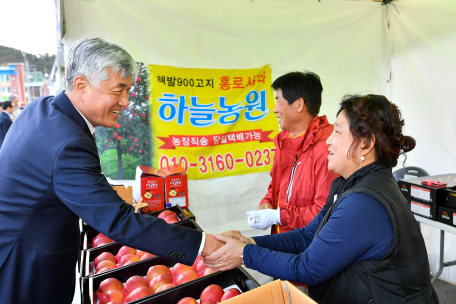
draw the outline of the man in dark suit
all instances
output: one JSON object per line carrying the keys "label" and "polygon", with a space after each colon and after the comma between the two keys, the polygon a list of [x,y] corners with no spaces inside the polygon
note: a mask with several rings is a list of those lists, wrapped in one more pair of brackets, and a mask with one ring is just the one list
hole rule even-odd
{"label": "man in dark suit", "polygon": [[11,115],[14,109],[13,110],[12,103],[10,102],[4,102],[3,105],[3,109],[1,113],[0,111],[0,148],[1,148],[7,133],[9,129],[12,124],[12,120]]}
{"label": "man in dark suit", "polygon": [[136,64],[129,54],[118,46],[97,38],[83,38],[73,44],[69,52],[66,68],[67,91],[54,96],[42,97],[30,103],[10,129],[10,134],[0,152],[2,166],[0,177],[0,303],[30,303],[63,304],[72,302],[75,285],[75,269],[79,246],[78,218],[80,217],[91,226],[119,243],[189,265],[193,263],[198,254],[207,255],[223,245],[211,235],[175,225],[169,225],[163,220],[134,213],[134,208],[123,201],[111,187],[102,173],[93,134],[95,126],[112,127],[116,124],[120,111],[129,104],[128,93],[137,70]]}

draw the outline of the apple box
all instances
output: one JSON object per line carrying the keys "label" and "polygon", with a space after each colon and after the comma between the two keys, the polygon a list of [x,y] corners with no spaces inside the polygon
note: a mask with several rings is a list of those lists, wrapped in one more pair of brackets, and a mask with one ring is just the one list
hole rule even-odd
{"label": "apple box", "polygon": [[171,165],[160,170],[165,178],[165,196],[166,202],[174,206],[178,205],[182,207],[188,207],[188,190],[186,170],[182,166],[178,165]]}
{"label": "apple box", "polygon": [[135,185],[135,193],[134,197],[137,202],[141,196],[142,198],[142,203],[148,203],[146,207],[142,208],[141,212],[146,213],[164,209],[165,205],[164,200],[164,179],[162,173],[157,169],[151,167],[145,166],[139,166],[136,168]]}
{"label": "apple box", "polygon": [[132,193],[132,186],[127,187],[123,185],[112,185],[113,188],[124,201],[125,199],[125,202],[131,205],[133,204],[132,201],[133,196]]}

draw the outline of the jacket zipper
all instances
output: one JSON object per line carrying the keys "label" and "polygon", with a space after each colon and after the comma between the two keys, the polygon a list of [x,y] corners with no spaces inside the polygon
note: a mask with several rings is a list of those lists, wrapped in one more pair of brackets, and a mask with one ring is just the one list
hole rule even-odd
{"label": "jacket zipper", "polygon": [[290,182],[287,191],[287,205],[289,200],[289,199],[292,193],[292,186],[295,173],[297,165],[298,165],[298,157],[299,156],[295,155],[295,162],[293,166],[293,168],[291,174]]}

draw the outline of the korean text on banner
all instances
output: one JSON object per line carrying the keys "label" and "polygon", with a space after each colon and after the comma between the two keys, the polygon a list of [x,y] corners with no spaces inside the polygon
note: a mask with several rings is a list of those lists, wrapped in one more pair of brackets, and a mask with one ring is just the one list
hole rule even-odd
{"label": "korean text on banner", "polygon": [[174,164],[180,164],[185,168],[189,179],[201,179],[270,171],[275,150],[272,138],[278,133],[278,124],[273,109],[275,105],[271,84],[271,70],[269,66],[255,69],[212,69],[178,68],[166,66],[150,65],[151,93],[151,125],[153,137],[153,166],[161,168]]}

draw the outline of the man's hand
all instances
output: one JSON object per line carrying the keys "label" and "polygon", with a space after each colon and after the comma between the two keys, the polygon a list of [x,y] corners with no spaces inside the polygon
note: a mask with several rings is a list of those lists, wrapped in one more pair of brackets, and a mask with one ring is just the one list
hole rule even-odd
{"label": "man's hand", "polygon": [[251,238],[244,237],[240,232],[241,231],[234,230],[231,230],[221,233],[221,235],[225,235],[238,240],[246,244],[252,244],[256,245],[256,242]]}
{"label": "man's hand", "polygon": [[261,205],[256,209],[259,210],[268,209],[272,209],[272,205],[268,203],[266,203]]}
{"label": "man's hand", "polygon": [[241,266],[241,253],[246,244],[236,239],[229,237],[225,235],[214,235],[215,238],[220,241],[226,243],[224,246],[210,255],[202,258],[206,266],[213,269],[217,271],[223,271],[235,268]]}
{"label": "man's hand", "polygon": [[203,250],[202,249],[201,255],[202,257],[207,256],[211,254],[226,244],[218,240],[211,234],[206,233],[206,238]]}
{"label": "man's hand", "polygon": [[273,225],[279,223],[280,225],[280,209],[263,209],[265,210],[251,211],[247,212],[248,219],[248,223],[252,228],[265,230]]}

